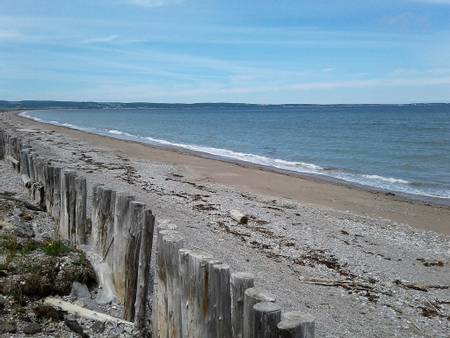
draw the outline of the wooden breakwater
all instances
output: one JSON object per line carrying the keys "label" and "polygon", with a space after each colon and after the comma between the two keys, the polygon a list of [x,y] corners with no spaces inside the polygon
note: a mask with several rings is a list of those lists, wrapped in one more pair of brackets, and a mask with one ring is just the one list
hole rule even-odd
{"label": "wooden breakwater", "polygon": [[[295,311],[283,313],[274,296],[254,285],[254,275],[243,272],[233,272],[225,262],[201,251],[188,249],[188,244],[175,226],[167,223],[158,225],[154,236],[155,219],[151,211],[142,203],[129,194],[118,192],[101,185],[94,185],[91,201],[87,200],[87,179],[73,171],[53,165],[50,160],[39,156],[28,143],[15,132],[0,129],[0,159],[8,160],[21,177],[35,203],[44,209],[56,220],[59,238],[75,246],[90,245],[103,260],[110,266],[118,300],[124,305],[124,319],[135,323],[144,336],[167,338],[187,337],[192,338],[235,338],[296,337],[309,338],[314,337],[315,321],[310,315]],[[157,249],[156,265],[151,267],[152,243],[155,236]],[[153,292],[152,310],[148,305],[147,301],[151,288]],[[154,289],[150,287],[152,273],[157,281]],[[151,329],[144,325],[151,315]],[[88,216],[88,202],[92,210]]]}

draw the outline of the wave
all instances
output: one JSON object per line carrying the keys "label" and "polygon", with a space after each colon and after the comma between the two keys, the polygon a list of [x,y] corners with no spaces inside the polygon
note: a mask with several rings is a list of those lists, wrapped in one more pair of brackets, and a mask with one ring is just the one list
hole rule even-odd
{"label": "wave", "polygon": [[26,112],[21,112],[21,116],[40,122],[44,122],[56,125],[113,137],[121,139],[131,140],[156,145],[161,145],[175,148],[179,148],[215,156],[224,159],[249,163],[288,171],[303,174],[319,175],[325,177],[332,178],[364,186],[391,191],[435,198],[439,198],[450,199],[450,191],[448,190],[430,186],[426,183],[422,182],[410,182],[404,179],[389,177],[373,174],[364,174],[348,171],[333,167],[324,167],[311,163],[294,161],[272,158],[261,155],[240,152],[231,150],[191,144],[178,143],[152,137],[135,135],[127,132],[115,129],[104,129],[83,127],[64,122],[52,121],[45,121],[42,119],[31,115]]}
{"label": "wave", "polygon": [[135,138],[140,138],[139,136],[135,135],[125,132],[119,130],[111,129],[106,131],[109,133],[115,135],[121,135],[130,137]]}
{"label": "wave", "polygon": [[389,177],[385,177],[377,175],[361,175],[365,178],[373,180],[380,180],[386,182],[393,183],[410,184],[410,182],[406,180],[393,178]]}

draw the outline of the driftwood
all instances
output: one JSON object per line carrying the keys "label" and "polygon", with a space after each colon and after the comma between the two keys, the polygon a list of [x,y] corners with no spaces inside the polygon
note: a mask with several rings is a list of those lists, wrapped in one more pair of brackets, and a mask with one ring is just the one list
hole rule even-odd
{"label": "driftwood", "polygon": [[22,199],[16,198],[6,193],[0,192],[0,199],[8,200],[17,202],[21,204],[25,207],[30,210],[39,211],[45,211],[45,209],[30,203]]}
{"label": "driftwood", "polygon": [[131,326],[135,325],[131,322],[127,321],[98,312],[87,309],[75,304],[52,297],[48,297],[44,300],[44,304],[54,307],[63,311],[86,319],[95,320],[103,322],[110,322],[123,324]]}
{"label": "driftwood", "polygon": [[232,218],[240,224],[247,224],[248,222],[248,216],[247,216],[239,211],[237,210],[230,210],[229,213],[230,213],[230,217]]}
{"label": "driftwood", "polygon": [[415,290],[427,292],[429,288],[430,289],[449,289],[450,287],[449,285],[429,285],[417,283],[412,283],[404,281],[399,280],[395,280],[394,283],[399,286],[405,288],[413,289]]}

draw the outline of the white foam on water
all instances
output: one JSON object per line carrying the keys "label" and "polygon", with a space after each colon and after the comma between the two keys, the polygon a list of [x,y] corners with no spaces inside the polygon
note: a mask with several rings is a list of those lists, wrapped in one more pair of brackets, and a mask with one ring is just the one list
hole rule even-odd
{"label": "white foam on water", "polygon": [[231,150],[204,146],[171,142],[166,140],[149,137],[143,137],[131,134],[120,130],[112,129],[106,129],[88,128],[82,127],[68,123],[63,123],[55,121],[45,121],[37,117],[32,116],[27,112],[23,112],[18,115],[40,122],[44,122],[79,130],[92,132],[103,135],[107,135],[118,138],[132,140],[158,145],[163,145],[207,154],[217,156],[224,159],[235,160],[299,173],[319,175],[333,178],[365,186],[397,192],[436,198],[450,199],[450,191],[428,191],[424,189],[419,189],[415,187],[408,181],[400,178],[386,177],[374,174],[360,174],[343,171],[338,169],[332,170],[328,170],[320,166],[311,163],[290,161],[279,159],[270,158],[265,156],[248,153],[239,152]]}
{"label": "white foam on water", "polygon": [[365,178],[371,180],[376,180],[374,181],[380,180],[385,182],[394,183],[408,184],[411,182],[402,179],[398,179],[389,177],[385,177],[377,175],[361,175]]}
{"label": "white foam on water", "polygon": [[187,149],[193,151],[205,153],[229,159],[242,161],[260,165],[274,167],[279,169],[295,171],[306,173],[314,173],[319,174],[323,168],[314,164],[302,162],[293,162],[280,159],[274,159],[264,156],[247,153],[238,152],[225,149],[178,143],[169,142],[165,140],[157,139],[150,137],[145,137],[146,140],[154,143]]}

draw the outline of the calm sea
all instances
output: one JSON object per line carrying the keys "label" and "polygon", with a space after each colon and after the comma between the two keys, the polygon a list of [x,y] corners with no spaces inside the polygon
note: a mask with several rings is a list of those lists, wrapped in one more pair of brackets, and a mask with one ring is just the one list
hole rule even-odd
{"label": "calm sea", "polygon": [[407,105],[261,106],[242,105],[226,106],[215,105],[145,109],[58,110],[25,112],[24,114],[35,119],[118,138],[154,144],[174,146],[211,154],[225,158],[245,161],[300,173],[320,175],[366,186],[417,195],[450,199],[450,104],[431,104],[427,105]]}

